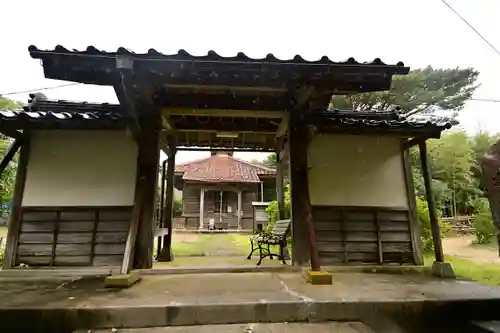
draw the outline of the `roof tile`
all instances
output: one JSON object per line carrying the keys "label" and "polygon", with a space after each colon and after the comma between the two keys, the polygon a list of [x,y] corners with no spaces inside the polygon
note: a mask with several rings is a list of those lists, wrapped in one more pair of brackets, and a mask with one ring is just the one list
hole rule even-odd
{"label": "roof tile", "polygon": [[209,182],[222,182],[245,183],[256,183],[260,182],[259,176],[275,174],[275,170],[263,166],[259,166],[233,157],[228,155],[216,154],[207,158],[184,164],[176,165],[175,171],[182,174],[182,178],[185,180]]}

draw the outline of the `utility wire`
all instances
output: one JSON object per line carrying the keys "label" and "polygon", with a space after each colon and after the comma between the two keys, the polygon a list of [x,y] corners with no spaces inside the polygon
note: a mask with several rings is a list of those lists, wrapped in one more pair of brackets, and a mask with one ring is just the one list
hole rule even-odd
{"label": "utility wire", "polygon": [[500,50],[498,49],[483,36],[477,29],[462,16],[449,4],[448,4],[446,0],[441,0],[449,9],[467,25],[485,42],[493,49],[496,54],[500,56]]}
{"label": "utility wire", "polygon": [[28,93],[40,91],[55,89],[65,87],[77,85],[82,84],[80,83],[68,83],[70,84],[65,84],[57,86],[46,87],[34,89],[26,90],[22,91],[18,91],[6,93],[0,93],[0,97],[3,96],[13,95],[18,94]]}

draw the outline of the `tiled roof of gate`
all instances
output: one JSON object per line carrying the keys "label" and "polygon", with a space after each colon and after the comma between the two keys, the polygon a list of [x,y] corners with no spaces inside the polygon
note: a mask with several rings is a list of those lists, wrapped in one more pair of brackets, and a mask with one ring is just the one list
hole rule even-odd
{"label": "tiled roof of gate", "polygon": [[404,63],[400,61],[395,64],[386,64],[379,57],[369,62],[360,62],[351,57],[343,61],[333,61],[326,56],[323,56],[317,60],[310,61],[305,59],[300,55],[296,55],[291,59],[281,59],[269,52],[264,58],[253,58],[242,52],[238,52],[235,56],[223,56],[212,50],[208,51],[205,55],[193,55],[183,49],[178,50],[177,53],[169,54],[163,53],[151,48],[145,53],[136,53],[124,47],[120,47],[114,52],[109,52],[98,49],[91,45],[84,50],[70,50],[60,45],[51,50],[40,50],[34,45],[30,45],[28,49],[32,58],[38,59],[48,55],[66,55],[104,57],[113,57],[117,55],[124,55],[131,56],[138,59],[180,60],[203,61],[232,61],[250,63],[258,63],[263,62],[281,64],[290,63],[308,65],[308,64],[325,65],[353,65],[382,66],[393,67],[397,73],[406,71]]}
{"label": "tiled roof of gate", "polygon": [[176,173],[181,174],[184,180],[207,182],[221,182],[244,183],[256,183],[260,182],[260,176],[273,175],[277,172],[273,169],[258,165],[253,164],[249,162],[238,159],[228,155],[216,154],[207,158],[184,164],[176,165],[175,169]]}

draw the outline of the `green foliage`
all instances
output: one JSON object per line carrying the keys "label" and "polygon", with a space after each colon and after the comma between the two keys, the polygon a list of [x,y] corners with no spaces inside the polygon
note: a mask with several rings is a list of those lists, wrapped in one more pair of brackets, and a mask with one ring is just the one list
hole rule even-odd
{"label": "green foliage", "polygon": [[499,134],[491,135],[487,132],[481,131],[470,139],[470,144],[472,148],[474,163],[471,170],[480,190],[484,193],[485,189],[484,182],[482,178],[482,169],[481,164],[483,158],[490,148],[500,137]]}
{"label": "green foliage", "polygon": [[475,243],[480,244],[486,244],[491,242],[495,238],[496,234],[496,229],[494,225],[488,200],[485,198],[481,198],[476,205],[478,210],[477,214],[474,217],[474,223],[473,221],[475,239]]}
{"label": "green foliage", "polygon": [[[277,219],[278,215],[278,203],[275,199],[274,201],[270,202],[267,208],[266,207],[266,211],[269,217],[269,221],[266,227],[266,230],[271,230],[274,225]],[[290,187],[291,186],[287,185],[284,188],[284,192],[285,214],[285,218],[289,218],[290,216]]]}
{"label": "green foliage", "polygon": [[[425,252],[433,251],[434,248],[433,245],[432,235],[430,223],[429,213],[427,201],[423,198],[419,196],[416,197],[417,215],[421,230],[421,237],[422,247]],[[451,230],[451,226],[447,224],[442,222],[438,214],[438,220],[441,230],[441,236],[447,233]]]}
{"label": "green foliage", "polygon": [[[17,167],[18,156],[16,154],[13,159],[9,164],[0,177],[0,204],[4,204],[10,201],[12,196],[13,187],[14,187],[15,178]],[[12,140],[5,136],[0,133],[0,158],[4,157],[9,147]]]}
{"label": "green foliage", "polygon": [[[478,198],[484,197],[484,192],[481,188],[481,160],[484,153],[489,148],[489,144],[495,141],[496,136],[491,136],[486,133],[482,133],[474,137],[468,137],[464,131],[453,131],[449,133],[444,133],[440,140],[428,140],[428,153],[433,180],[432,185],[437,207],[444,214],[453,216],[474,214],[478,210],[475,206]],[[414,147],[410,151],[415,189],[418,195],[423,195],[425,191],[421,171],[418,147]]]}
{"label": "green foliage", "polygon": [[463,108],[464,104],[472,95],[477,86],[475,83],[478,77],[479,73],[472,68],[436,69],[429,66],[428,67],[411,71],[409,75],[397,76],[393,78],[392,86],[389,91],[359,94],[346,96],[334,96],[331,101],[331,107],[342,109],[368,110],[372,109],[379,110],[384,110],[393,105],[399,105],[407,115],[437,111],[449,111],[453,113]]}
{"label": "green foliage", "polygon": [[182,197],[174,197],[173,208],[173,215],[176,216],[180,216],[182,215],[183,205]]}
{"label": "green foliage", "polygon": [[276,169],[277,161],[277,155],[274,153],[270,153],[272,154],[268,154],[266,158],[261,162],[263,165],[269,168]]}
{"label": "green foliage", "polygon": [[17,102],[4,97],[0,96],[0,111],[4,111],[13,110],[18,108],[21,107],[21,104]]}

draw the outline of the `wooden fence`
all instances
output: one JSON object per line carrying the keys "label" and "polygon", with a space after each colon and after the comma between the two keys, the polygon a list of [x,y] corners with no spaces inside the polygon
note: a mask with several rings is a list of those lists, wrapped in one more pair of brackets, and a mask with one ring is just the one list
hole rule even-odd
{"label": "wooden fence", "polygon": [[441,218],[442,222],[444,222],[450,224],[452,228],[452,231],[458,234],[470,234],[473,232],[474,228],[473,226],[474,216],[457,216],[453,217],[445,217]]}

